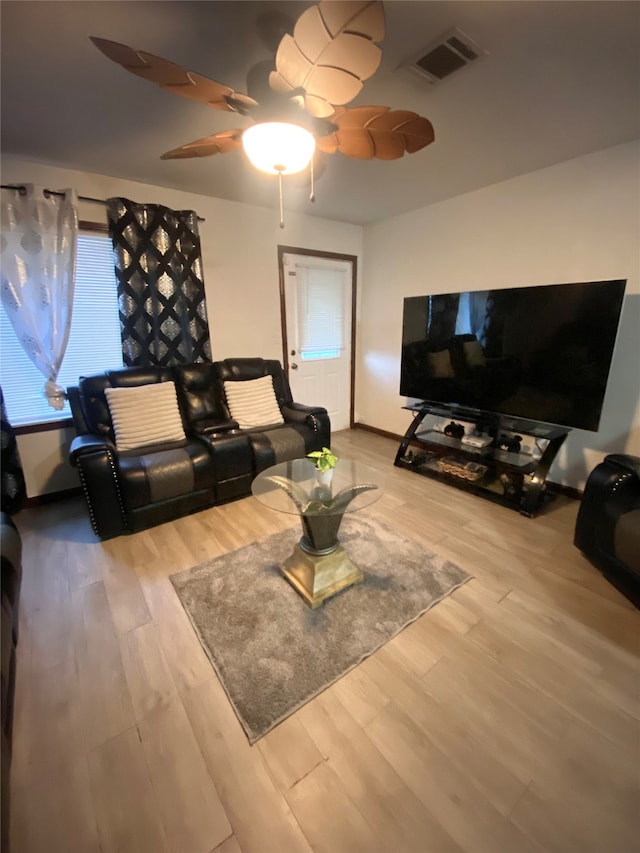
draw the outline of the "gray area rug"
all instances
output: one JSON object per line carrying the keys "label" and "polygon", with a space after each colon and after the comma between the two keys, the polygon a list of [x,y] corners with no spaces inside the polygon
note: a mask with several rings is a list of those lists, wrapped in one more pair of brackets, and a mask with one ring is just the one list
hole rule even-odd
{"label": "gray area rug", "polygon": [[339,539],[352,560],[365,572],[365,580],[325,601],[319,609],[311,610],[280,573],[279,567],[289,555],[302,532],[297,527],[214,559],[198,567],[171,576],[172,583],[226,691],[251,744],[363,660],[471,577],[446,559],[402,537],[369,517],[351,515],[344,518]]}

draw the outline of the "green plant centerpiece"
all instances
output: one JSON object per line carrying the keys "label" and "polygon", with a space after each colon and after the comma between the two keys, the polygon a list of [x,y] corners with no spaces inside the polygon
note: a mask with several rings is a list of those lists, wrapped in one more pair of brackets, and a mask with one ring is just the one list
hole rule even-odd
{"label": "green plant centerpiece", "polygon": [[313,451],[307,454],[307,458],[314,459],[316,470],[323,474],[334,469],[339,457],[332,452],[329,448],[323,447],[321,450]]}

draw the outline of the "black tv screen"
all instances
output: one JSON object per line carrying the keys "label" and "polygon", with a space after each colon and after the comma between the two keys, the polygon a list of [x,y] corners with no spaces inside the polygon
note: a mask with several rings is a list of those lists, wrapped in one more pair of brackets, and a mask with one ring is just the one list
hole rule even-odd
{"label": "black tv screen", "polygon": [[400,395],[419,400],[594,431],[598,429],[626,285],[625,279],[428,295],[404,298]]}

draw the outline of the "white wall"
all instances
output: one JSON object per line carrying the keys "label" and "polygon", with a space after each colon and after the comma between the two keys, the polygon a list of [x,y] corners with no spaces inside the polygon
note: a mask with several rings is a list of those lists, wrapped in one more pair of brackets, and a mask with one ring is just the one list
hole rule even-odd
{"label": "white wall", "polygon": [[[286,229],[278,228],[278,212],[134,182],[3,157],[2,183],[29,181],[52,188],[74,186],[79,194],[102,198],[120,194],[142,202],[158,202],[177,209],[191,208],[207,219],[200,227],[213,354],[215,359],[234,356],[282,357],[281,345],[276,244],[353,254],[359,257],[359,297],[356,388],[356,421],[402,435],[410,420],[398,391],[403,297],[431,292],[617,278],[628,278],[624,312],[599,433],[573,431],[551,471],[551,479],[580,489],[589,471],[609,451],[640,453],[640,188],[639,184],[640,146],[634,143],[591,154],[365,228],[359,226],[285,213]],[[23,436],[19,441],[30,497],[77,485],[77,475],[66,463],[67,430]],[[81,210],[82,218],[101,220],[104,208],[86,203]]]}
{"label": "white wall", "polygon": [[551,470],[550,480],[581,489],[590,470],[609,452],[640,453],[640,149],[637,142],[608,149],[529,174],[367,227],[364,240],[365,269],[361,306],[356,414],[360,422],[402,435],[410,421],[410,414],[400,408],[405,401],[398,395],[403,297],[430,293],[622,278],[628,279],[624,310],[599,432],[572,431]]}
{"label": "white wall", "polygon": [[[356,255],[361,269],[363,231],[359,226],[285,212],[285,229],[280,229],[276,196],[273,209],[266,209],[95,174],[80,172],[3,156],[2,183],[33,183],[52,189],[74,187],[79,195],[102,199],[113,196],[124,196],[139,202],[161,203],[174,209],[193,209],[207,221],[199,223],[213,359],[256,356],[282,359],[277,244]],[[66,462],[67,437],[63,429],[19,437],[19,446],[30,497],[79,485],[77,474]],[[105,207],[83,202],[80,207],[81,219],[106,222]]]}

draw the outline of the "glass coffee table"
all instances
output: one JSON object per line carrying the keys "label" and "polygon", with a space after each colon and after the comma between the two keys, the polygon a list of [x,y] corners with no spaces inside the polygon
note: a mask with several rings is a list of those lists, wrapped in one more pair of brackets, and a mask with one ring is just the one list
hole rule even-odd
{"label": "glass coffee table", "polygon": [[338,533],[344,514],[358,511],[374,503],[381,494],[380,474],[365,464],[340,457],[333,471],[332,482],[327,486],[318,481],[314,462],[306,457],[274,465],[257,475],[252,484],[252,493],[260,503],[274,510],[299,516],[302,524],[302,535],[293,552],[281,567],[282,574],[312,608],[317,608],[330,596],[364,579],[363,573],[350,559],[338,540]]}

